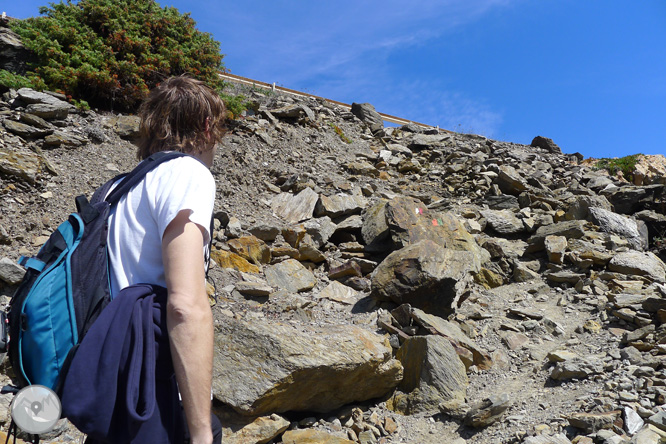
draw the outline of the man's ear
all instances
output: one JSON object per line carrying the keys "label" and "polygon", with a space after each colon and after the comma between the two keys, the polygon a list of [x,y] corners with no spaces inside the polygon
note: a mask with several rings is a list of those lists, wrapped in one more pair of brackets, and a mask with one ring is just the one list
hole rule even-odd
{"label": "man's ear", "polygon": [[205,120],[205,132],[208,133],[210,132],[210,121],[211,119],[209,115]]}

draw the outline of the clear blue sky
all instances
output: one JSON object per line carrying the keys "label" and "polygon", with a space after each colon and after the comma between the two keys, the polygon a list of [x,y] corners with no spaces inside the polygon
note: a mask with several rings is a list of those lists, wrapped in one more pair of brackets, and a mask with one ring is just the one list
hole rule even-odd
{"label": "clear blue sky", "polygon": [[[666,154],[666,0],[436,0],[321,0],[317,1],[287,0],[222,1],[218,0],[164,0],[158,3],[191,13],[199,29],[211,33],[221,44],[225,65],[232,73],[344,102],[370,102],[378,111],[452,130],[471,132],[500,140],[529,144],[536,134],[551,138],[567,153],[581,152],[585,157],[609,157],[633,154]],[[19,0],[0,5],[10,16],[22,18],[38,15],[39,0]]]}

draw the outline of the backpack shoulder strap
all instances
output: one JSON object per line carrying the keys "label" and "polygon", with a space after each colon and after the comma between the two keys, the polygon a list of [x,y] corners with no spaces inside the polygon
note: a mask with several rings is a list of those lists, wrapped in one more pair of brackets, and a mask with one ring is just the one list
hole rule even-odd
{"label": "backpack shoulder strap", "polygon": [[124,194],[125,194],[142,180],[147,173],[155,168],[162,163],[179,157],[188,156],[188,154],[172,151],[167,152],[158,152],[152,155],[143,161],[133,170],[125,176],[117,176],[114,181],[122,177],[122,182],[104,199],[111,205],[116,204]]}

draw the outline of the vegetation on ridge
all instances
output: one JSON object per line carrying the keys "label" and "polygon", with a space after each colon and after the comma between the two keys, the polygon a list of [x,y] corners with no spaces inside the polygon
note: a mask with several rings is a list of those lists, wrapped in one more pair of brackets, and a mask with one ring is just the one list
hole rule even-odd
{"label": "vegetation on ridge", "polygon": [[[209,34],[198,31],[193,20],[188,13],[182,14],[174,7],[162,7],[153,0],[65,0],[67,1],[40,8],[41,17],[11,21],[10,26],[21,38],[25,46],[36,54],[39,62],[29,67],[25,77],[0,70],[0,83],[13,88],[27,86],[37,89],[50,89],[62,92],[75,99],[84,99],[94,106],[109,109],[134,110],[150,90],[162,80],[173,75],[188,74],[205,81],[220,92],[224,85],[217,72],[224,69],[219,43]],[[226,97],[234,100],[232,110],[236,114],[243,105],[242,98]]]}
{"label": "vegetation on ridge", "polygon": [[602,158],[597,161],[594,166],[597,169],[604,169],[609,172],[610,175],[616,175],[618,171],[621,171],[624,178],[630,181],[633,181],[633,174],[635,170],[635,166],[643,155],[641,154],[635,154],[619,158]]}

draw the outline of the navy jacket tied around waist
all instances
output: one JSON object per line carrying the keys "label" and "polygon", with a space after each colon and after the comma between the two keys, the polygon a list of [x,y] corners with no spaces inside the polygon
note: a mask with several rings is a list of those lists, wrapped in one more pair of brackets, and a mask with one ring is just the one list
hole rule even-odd
{"label": "navy jacket tied around waist", "polygon": [[162,287],[143,284],[126,287],[112,300],[92,326],[76,351],[62,385],[61,397],[64,415],[83,432],[96,439],[114,443],[164,443],[183,442],[183,419],[171,357],[166,324],[166,309],[167,291]]}

